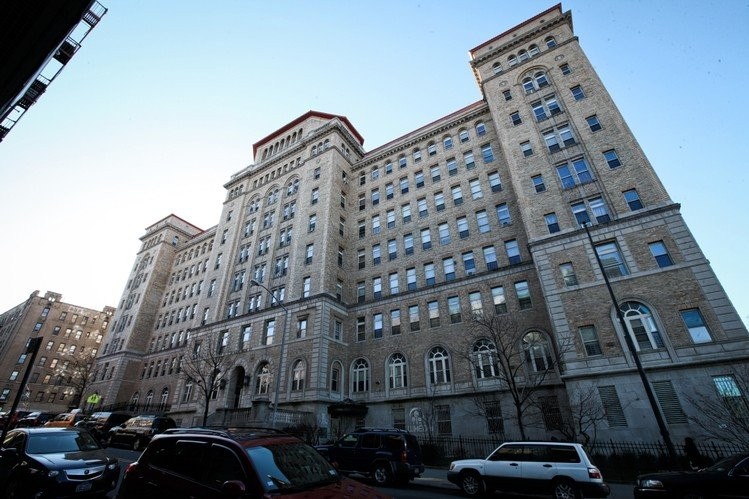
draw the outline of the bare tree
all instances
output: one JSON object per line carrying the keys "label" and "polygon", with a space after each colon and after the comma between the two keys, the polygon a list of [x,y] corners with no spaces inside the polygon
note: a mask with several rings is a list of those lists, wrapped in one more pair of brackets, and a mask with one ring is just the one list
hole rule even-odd
{"label": "bare tree", "polygon": [[93,381],[93,375],[95,359],[95,355],[87,352],[81,354],[69,353],[62,355],[54,371],[55,385],[64,385],[72,391],[68,392],[71,397],[70,407],[80,407],[87,388]]}
{"label": "bare tree", "polygon": [[587,446],[596,441],[598,424],[606,418],[606,412],[600,401],[600,398],[595,388],[591,386],[584,388],[579,388],[572,391],[569,395],[569,411],[567,417],[563,417],[560,422],[559,429],[565,440],[572,441],[578,441]]}
{"label": "bare tree", "polygon": [[[557,375],[561,367],[561,352],[567,349],[569,345],[554,345],[550,338],[543,333],[522,328],[511,314],[491,315],[483,313],[474,313],[470,332],[467,336],[462,350],[474,369],[476,380],[498,380],[499,390],[510,395],[512,400],[520,437],[526,440],[526,415],[535,403],[535,397],[558,380]],[[482,387],[476,384],[476,390],[481,391]]]}
{"label": "bare tree", "polygon": [[228,372],[235,365],[237,354],[229,346],[229,337],[227,332],[211,332],[194,336],[188,343],[188,351],[181,361],[180,376],[187,382],[192,382],[203,403],[203,410],[202,425],[206,426],[208,417],[210,402],[215,396],[219,388],[226,385]]}
{"label": "bare tree", "polygon": [[710,394],[699,392],[687,397],[694,407],[699,407],[699,415],[689,416],[690,421],[703,432],[703,437],[749,447],[749,395],[749,365],[744,364],[739,366],[734,366],[729,373],[715,379],[715,386],[722,401],[716,404],[715,393]]}

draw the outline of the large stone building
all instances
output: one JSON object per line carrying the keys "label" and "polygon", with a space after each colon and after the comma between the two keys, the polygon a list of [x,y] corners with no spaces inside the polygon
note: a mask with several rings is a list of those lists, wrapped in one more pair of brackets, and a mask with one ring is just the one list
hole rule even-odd
{"label": "large stone building", "polygon": [[[61,413],[73,408],[85,408],[85,398],[94,393],[88,390],[96,356],[106,336],[114,308],[106,307],[100,311],[62,302],[60,293],[48,292],[41,296],[35,291],[28,299],[0,315],[0,380],[0,409],[6,411],[10,409],[20,389],[24,375],[29,369],[29,376],[18,410],[36,410]],[[31,354],[27,348],[30,338],[41,338],[41,343],[34,363],[30,366]]]}
{"label": "large stone building", "polygon": [[[98,364],[96,387],[107,402],[169,412],[185,424],[199,423],[204,405],[197,376],[187,377],[180,366],[200,353],[196,338],[232,364],[212,371],[209,412],[212,422],[267,420],[278,417],[288,424],[306,413],[331,433],[356,424],[395,426],[445,434],[497,434],[546,438],[556,434],[587,404],[600,437],[652,440],[660,434],[636,365],[639,358],[669,432],[677,438],[696,433],[697,397],[713,401],[737,396],[736,367],[749,361],[749,335],[686,224],[578,43],[570,14],[557,5],[471,50],[471,64],[484,98],[368,152],[362,137],[346,117],[311,111],[253,144],[254,163],[233,175],[224,186],[227,193],[217,226],[204,231],[172,214],[147,228]],[[622,314],[621,322],[603,276],[605,271]]]}

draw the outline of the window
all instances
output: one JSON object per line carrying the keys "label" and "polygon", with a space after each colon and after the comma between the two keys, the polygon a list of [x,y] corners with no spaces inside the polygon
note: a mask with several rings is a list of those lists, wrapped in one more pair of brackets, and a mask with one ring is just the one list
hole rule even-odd
{"label": "window", "polygon": [[484,123],[480,122],[475,125],[475,128],[477,136],[482,136],[486,134],[486,127]]}
{"label": "window", "polygon": [[604,157],[607,162],[608,166],[612,169],[622,165],[615,150],[611,149],[603,152]]}
{"label": "window", "polygon": [[520,147],[522,152],[525,157],[527,157],[533,154],[533,150],[531,145],[529,141],[525,141],[520,144]]}
{"label": "window", "polygon": [[580,85],[576,85],[570,89],[573,96],[576,101],[582,100],[582,99],[586,97]]}
{"label": "window", "polygon": [[394,196],[394,186],[392,182],[388,182],[387,184],[386,182],[385,189],[386,199],[392,199]]}
{"label": "window", "polygon": [[650,311],[645,305],[637,302],[626,302],[619,307],[625,319],[627,331],[636,347],[637,351],[649,350],[661,348],[665,347],[661,334],[656,325],[655,320]]}
{"label": "window", "polygon": [[352,392],[365,392],[369,390],[369,363],[363,359],[355,359],[351,372]]}
{"label": "window", "polygon": [[448,313],[450,318],[450,323],[454,324],[462,322],[461,310],[459,296],[452,296],[447,298],[448,309]]}
{"label": "window", "polygon": [[635,211],[643,208],[643,205],[637,192],[636,189],[631,189],[623,192],[623,196],[629,207],[631,211]]}
{"label": "window", "polygon": [[542,175],[536,175],[532,177],[532,180],[536,193],[544,192],[546,189]]}
{"label": "window", "polygon": [[381,277],[375,277],[372,282],[373,291],[373,295],[374,299],[381,298],[382,294],[382,281]]}
{"label": "window", "polygon": [[[310,296],[311,290],[311,278],[312,277],[308,276],[303,278],[302,295],[303,298],[306,298]],[[306,324],[306,319],[305,321],[305,326]]]}
{"label": "window", "polygon": [[371,192],[371,201],[373,206],[379,204],[380,200],[380,196],[379,189],[373,189]]}
{"label": "window", "polygon": [[521,257],[517,240],[513,239],[514,240],[509,240],[504,243],[506,251],[510,264],[516,264],[521,262]]}
{"label": "window", "polygon": [[252,325],[243,325],[240,336],[240,350],[243,350],[249,348],[249,346],[252,334]]}
{"label": "window", "polygon": [[552,48],[556,46],[556,42],[554,37],[552,36],[550,36],[545,39],[545,43],[547,47],[548,48]]}
{"label": "window", "polygon": [[494,62],[492,66],[492,73],[495,75],[500,74],[502,71],[502,67],[500,62]]}
{"label": "window", "polygon": [[671,258],[663,241],[656,241],[649,244],[650,251],[657,263],[660,268],[667,267],[673,265],[673,262]]}
{"label": "window", "polygon": [[703,317],[699,309],[694,308],[680,311],[683,320],[688,329],[694,343],[702,343],[711,342],[712,340],[710,333],[706,325]]}
{"label": "window", "polygon": [[473,344],[473,360],[476,378],[483,379],[494,377],[498,374],[498,364],[497,351],[495,345],[490,341],[486,339],[482,339]]}
{"label": "window", "polygon": [[[558,175],[564,189],[568,189],[578,185],[589,183],[593,180],[588,168],[586,161],[582,158],[579,158],[568,163],[561,164],[556,167]],[[571,165],[573,169],[569,169]]]}
{"label": "window", "polygon": [[430,230],[429,228],[425,228],[420,230],[422,245],[422,250],[426,250],[431,248],[431,235]]}
{"label": "window", "polygon": [[451,241],[449,227],[447,223],[442,223],[438,225],[438,230],[440,242],[441,245],[448,245]]}
{"label": "window", "polygon": [[658,404],[661,408],[667,424],[682,424],[687,423],[687,418],[679,401],[678,397],[670,380],[651,381],[654,394],[658,400]]}
{"label": "window", "polygon": [[309,216],[308,228],[308,232],[314,232],[314,231],[316,227],[316,222],[317,218],[314,214]]}
{"label": "window", "polygon": [[441,211],[445,209],[445,205],[444,196],[442,192],[443,191],[439,191],[434,194],[434,198],[435,206],[437,211]]}
{"label": "window", "polygon": [[366,337],[366,321],[365,317],[357,317],[357,342],[365,341]]}
{"label": "window", "polygon": [[[490,163],[494,161],[494,157],[493,150],[490,144],[486,144],[482,146],[481,145],[482,157],[485,164]],[[466,162],[466,166],[470,169],[473,168],[473,164]]]}
{"label": "window", "polygon": [[718,394],[734,417],[741,421],[745,421],[749,420],[749,403],[746,398],[746,394],[743,392],[734,375],[722,375],[720,376],[714,376],[713,379]]}
{"label": "window", "polygon": [[428,208],[426,198],[421,198],[417,200],[417,207],[420,219],[428,216]]}
{"label": "window", "polygon": [[593,115],[586,118],[586,121],[591,131],[594,132],[601,130],[602,127],[596,115]]}
{"label": "window", "polygon": [[517,111],[510,114],[510,118],[511,122],[514,126],[517,126],[522,123],[522,120],[519,113]]}
{"label": "window", "polygon": [[444,277],[446,281],[454,280],[456,276],[455,269],[455,262],[452,257],[448,257],[443,259],[443,267]]}
{"label": "window", "polygon": [[434,347],[429,353],[428,360],[430,379],[431,384],[440,384],[449,383],[451,379],[450,373],[449,356],[446,350],[441,347]]}
{"label": "window", "polygon": [[303,360],[297,360],[294,364],[292,370],[292,382],[291,391],[300,391],[304,389],[305,382],[305,378],[306,366]]}
{"label": "window", "polygon": [[389,388],[392,389],[404,388],[407,386],[406,361],[404,355],[397,353],[392,355],[388,361],[388,368]]}
{"label": "window", "polygon": [[543,71],[538,71],[533,74],[526,76],[522,81],[522,85],[524,90],[526,94],[530,94],[535,92],[549,85],[548,79]]}
{"label": "window", "polygon": [[400,155],[398,159],[398,164],[401,169],[406,167],[407,165],[407,160],[405,156],[406,155]]}
{"label": "window", "polygon": [[515,289],[520,309],[528,309],[532,307],[531,297],[527,281],[520,281],[515,283]]}
{"label": "window", "polygon": [[433,328],[434,327],[439,327],[440,323],[439,309],[439,305],[437,301],[431,301],[427,303],[429,322],[429,326]]}
{"label": "window", "polygon": [[313,188],[311,192],[311,204],[313,205],[317,203],[319,199],[319,189],[317,188]]}
{"label": "window", "polygon": [[373,338],[381,338],[383,334],[383,315],[380,313],[375,313],[373,316]]}
{"label": "window", "polygon": [[501,226],[510,225],[511,223],[511,218],[510,213],[508,207],[506,203],[503,203],[496,206],[496,210],[498,221]]}
{"label": "window", "polygon": [[420,320],[419,305],[412,305],[408,307],[409,315],[409,328],[411,332],[420,331]]}
{"label": "window", "polygon": [[553,95],[535,102],[531,104],[536,121],[539,122],[543,121],[554,115],[561,113],[561,107],[556,99]]}
{"label": "window", "polygon": [[409,182],[407,177],[402,177],[399,181],[400,186],[401,194],[405,194],[409,192]]}
{"label": "window", "polygon": [[555,213],[549,213],[544,216],[545,222],[547,226],[548,230],[550,234],[555,233],[561,231],[559,226],[557,217]]}
{"label": "window", "polygon": [[490,227],[487,212],[484,210],[480,210],[482,211],[476,212],[476,217],[478,228],[480,233],[486,233],[490,231]]}
{"label": "window", "polygon": [[437,425],[437,435],[452,435],[452,430],[450,409],[450,405],[435,405],[435,418]]}
{"label": "window", "polygon": [[385,165],[385,173],[387,174],[391,174],[393,170],[393,166],[391,161],[387,161]]}
{"label": "window", "polygon": [[413,241],[413,235],[410,233],[408,233],[403,236],[404,238],[404,251],[406,255],[410,255],[413,254],[414,250]]}
{"label": "window", "polygon": [[546,336],[540,332],[536,331],[531,331],[523,337],[522,344],[523,350],[525,354],[525,360],[533,372],[542,372],[553,368],[553,364],[549,346]]}
{"label": "window", "polygon": [[407,288],[409,291],[416,290],[417,288],[416,274],[416,270],[414,267],[406,269],[407,284]]}
{"label": "window", "polygon": [[468,222],[466,217],[461,217],[457,219],[457,226],[460,239],[464,239],[469,237],[469,227]]}
{"label": "window", "polygon": [[390,293],[391,295],[398,294],[399,292],[399,283],[398,274],[396,273],[393,273],[389,274],[389,283]]}
{"label": "window", "polygon": [[415,175],[415,184],[417,188],[421,188],[425,186],[424,174],[422,170],[418,170],[420,171],[415,172],[414,177]]}
{"label": "window", "polygon": [[448,150],[452,148],[453,146],[452,138],[449,136],[445,136],[443,139],[443,146],[445,150]]}
{"label": "window", "polygon": [[467,130],[462,128],[459,132],[459,141],[462,143],[469,141],[469,134]]}
{"label": "window", "polygon": [[314,244],[308,244],[306,247],[306,251],[305,264],[309,265],[313,262],[314,250]]}
{"label": "window", "polygon": [[494,246],[487,246],[482,249],[487,270],[494,270],[498,269],[498,262]]}
{"label": "window", "polygon": [[262,345],[270,345],[273,343],[273,339],[275,332],[275,319],[270,319],[265,321],[264,325],[262,341]]}
{"label": "window", "polygon": [[429,156],[431,156],[436,155],[437,151],[437,147],[435,143],[431,142],[427,145],[427,152]]}
{"label": "window", "polygon": [[414,149],[412,153],[412,158],[414,163],[416,163],[420,162],[422,158],[421,151],[418,149]]}
{"label": "window", "polygon": [[434,285],[436,282],[434,263],[428,263],[424,265],[424,273],[425,281],[426,285]]}
{"label": "window", "polygon": [[563,125],[543,133],[544,140],[549,152],[555,152],[561,150],[563,144],[566,148],[577,143],[568,125]]}
{"label": "window", "polygon": [[595,249],[605,273],[610,278],[625,276],[629,274],[627,267],[621,255],[619,248],[615,242],[614,242],[595,245]]}
{"label": "window", "polygon": [[569,65],[570,64],[565,63],[559,66],[559,67],[563,75],[568,75],[571,73],[571,69]]}
{"label": "window", "polygon": [[574,270],[572,263],[567,262],[560,265],[560,272],[562,276],[565,286],[576,286],[578,283]]}
{"label": "window", "polygon": [[[449,176],[453,176],[457,175],[458,172],[457,165],[455,158],[449,158],[446,163],[447,167],[448,174]],[[473,161],[473,158],[472,153],[467,153],[465,154],[470,154],[470,160]],[[467,162],[468,158],[466,158]]]}
{"label": "window", "polygon": [[393,260],[397,258],[397,246],[395,238],[390,240],[388,240],[388,252],[389,260]]}
{"label": "window", "polygon": [[333,338],[337,340],[341,340],[342,338],[343,325],[341,321],[339,320],[335,320],[333,326]]}
{"label": "window", "polygon": [[604,223],[610,221],[610,217],[606,206],[602,198],[597,197],[591,199],[588,201],[593,215],[598,223]]}
{"label": "window", "polygon": [[432,181],[432,182],[436,182],[440,180],[441,176],[440,169],[438,165],[435,165],[430,168],[430,174]]}
{"label": "window", "polygon": [[506,102],[512,100],[511,90],[504,90],[503,92],[503,96]]}
{"label": "window", "polygon": [[373,215],[372,218],[372,233],[375,234],[379,234],[381,229],[380,220],[380,216],[378,215]]}
{"label": "window", "polygon": [[493,192],[498,192],[502,190],[501,179],[498,172],[494,171],[489,173],[488,176],[490,187]]}
{"label": "window", "polygon": [[395,211],[391,209],[386,211],[386,224],[388,229],[391,229],[395,227]]}
{"label": "window", "polygon": [[580,326],[579,331],[580,337],[584,347],[587,356],[595,356],[602,355],[602,352],[597,332],[594,326],[590,325],[588,326]]}
{"label": "window", "polygon": [[401,333],[401,313],[400,309],[394,309],[390,311],[391,335],[397,335]]}

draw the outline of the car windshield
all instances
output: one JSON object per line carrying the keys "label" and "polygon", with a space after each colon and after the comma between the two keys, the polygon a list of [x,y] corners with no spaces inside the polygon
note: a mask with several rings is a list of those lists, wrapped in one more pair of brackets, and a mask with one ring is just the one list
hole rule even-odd
{"label": "car windshield", "polygon": [[314,448],[300,442],[251,447],[246,450],[258,473],[265,491],[273,491],[288,492],[295,490],[311,488],[317,485],[339,480],[338,473]]}
{"label": "car windshield", "polygon": [[740,455],[735,455],[722,460],[707,468],[701,471],[709,471],[720,472],[727,471],[731,469],[739,462],[748,456],[745,454],[738,454]]}
{"label": "car windshield", "polygon": [[93,437],[88,432],[66,431],[64,432],[52,432],[38,433],[29,435],[27,450],[28,454],[41,454],[64,453],[93,450],[100,449],[99,445]]}

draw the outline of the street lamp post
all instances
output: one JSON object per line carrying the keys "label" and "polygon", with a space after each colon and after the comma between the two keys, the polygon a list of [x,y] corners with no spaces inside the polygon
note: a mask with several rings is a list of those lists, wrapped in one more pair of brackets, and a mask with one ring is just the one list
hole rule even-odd
{"label": "street lamp post", "polygon": [[272,427],[275,428],[277,420],[277,411],[279,403],[281,376],[283,369],[284,354],[289,318],[289,310],[275,295],[271,290],[261,283],[254,279],[250,280],[251,285],[260,287],[267,291],[271,297],[271,306],[275,300],[275,302],[282,307],[285,313],[284,318],[284,325],[281,336],[280,352],[278,362],[278,371],[274,391],[274,404],[272,416]]}
{"label": "street lamp post", "polygon": [[590,222],[586,222],[581,224],[585,230],[593,251],[595,255],[598,266],[603,276],[609,295],[614,306],[623,335],[629,351],[635,363],[639,375],[664,442],[672,462],[675,462],[676,457],[675,450],[662,414],[656,400],[650,384],[641,362],[635,345],[628,331],[625,319],[621,311],[600,257],[597,252],[589,228]]}

